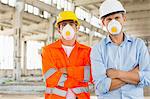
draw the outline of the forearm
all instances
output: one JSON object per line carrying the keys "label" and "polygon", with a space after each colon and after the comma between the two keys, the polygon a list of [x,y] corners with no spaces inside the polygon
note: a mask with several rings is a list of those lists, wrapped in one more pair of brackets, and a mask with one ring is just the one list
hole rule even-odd
{"label": "forearm", "polygon": [[117,79],[113,78],[111,82],[111,85],[109,91],[111,91],[117,89],[126,84],[125,82],[119,79]]}
{"label": "forearm", "polygon": [[140,79],[139,76],[138,72],[134,72],[128,71],[129,72],[125,71],[121,71],[119,76],[119,80],[120,79],[125,82],[128,83],[137,85],[138,84]]}
{"label": "forearm", "polygon": [[78,81],[79,82],[83,82],[81,83],[85,82],[89,82],[91,79],[91,75],[90,66],[75,66],[73,67],[69,67],[67,68],[68,76],[69,77],[74,79]]}
{"label": "forearm", "polygon": [[107,76],[111,78],[114,78],[119,79],[127,83],[133,84],[137,85],[138,84],[140,80],[139,73],[138,74],[139,70],[139,68],[137,65],[135,68],[130,71],[126,71],[113,69],[108,69],[107,72]]}

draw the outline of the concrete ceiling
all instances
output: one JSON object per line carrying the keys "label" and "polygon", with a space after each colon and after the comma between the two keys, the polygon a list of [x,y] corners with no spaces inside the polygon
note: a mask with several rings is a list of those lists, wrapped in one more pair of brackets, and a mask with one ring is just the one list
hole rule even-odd
{"label": "concrete ceiling", "polygon": [[[22,16],[23,16],[23,28],[22,26],[23,34],[23,39],[26,40],[41,40],[45,41],[46,40],[48,36],[47,31],[49,27],[49,23],[48,19],[45,19],[39,16],[37,16],[27,12],[24,12]],[[4,4],[2,3],[0,3],[0,25],[1,29],[0,31],[0,35],[13,35],[14,33],[14,24],[13,20],[15,12],[15,8]],[[42,10],[44,10],[50,13],[54,16],[55,16],[62,10],[58,10],[56,7],[49,5],[46,4],[37,0],[25,0],[25,3],[30,4],[41,9]],[[102,29],[100,29],[86,22],[87,21],[80,20],[82,26],[87,27],[87,28],[95,30],[95,31],[103,33]],[[86,40],[85,37],[87,38],[88,34],[80,32],[79,35],[79,40],[85,41]],[[94,37],[95,38],[99,39],[100,38]]]}
{"label": "concrete ceiling", "polygon": [[[125,25],[125,30],[128,34],[148,39],[150,38],[150,32],[149,34],[150,28],[150,0],[120,0],[125,7],[125,8],[127,11],[127,21]],[[27,40],[45,40],[47,37],[47,30],[49,25],[48,20],[34,15],[30,13],[24,12],[23,15],[23,29],[24,39]],[[0,3],[0,35],[13,35],[14,31],[13,24],[13,18],[15,10],[15,8],[4,4]],[[73,3],[74,1],[76,7],[80,7],[85,9],[89,12],[90,12],[98,18],[99,16],[99,7],[104,0],[73,0]],[[54,16],[56,16],[61,10],[56,9],[56,7],[55,6],[51,6],[37,0],[25,0],[25,2],[34,6],[38,7],[42,10],[45,10],[50,13]],[[86,22],[87,21],[80,20],[83,26],[101,33],[101,34],[106,35],[105,32],[98,28]],[[88,34],[82,33],[80,31],[79,36],[84,38],[79,39],[84,41],[85,40],[86,42],[87,38],[84,36],[88,36]],[[95,37],[97,41],[97,39],[99,38]]]}

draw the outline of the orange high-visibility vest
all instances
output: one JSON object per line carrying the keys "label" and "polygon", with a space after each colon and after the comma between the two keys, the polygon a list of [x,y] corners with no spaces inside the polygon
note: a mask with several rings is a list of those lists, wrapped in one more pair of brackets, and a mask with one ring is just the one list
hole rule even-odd
{"label": "orange high-visibility vest", "polygon": [[[70,88],[76,96],[79,99],[90,99],[90,96],[88,88],[88,82],[90,82],[92,78],[91,79],[90,60],[90,52],[91,48],[78,43],[76,40],[75,46],[72,51],[69,57],[68,58],[62,46],[61,40],[59,40],[47,46],[43,47],[42,52],[42,68],[43,74],[46,84],[46,86],[45,99],[65,99],[66,97],[67,92],[68,88]],[[61,68],[67,68],[67,74],[63,73],[58,70]]]}

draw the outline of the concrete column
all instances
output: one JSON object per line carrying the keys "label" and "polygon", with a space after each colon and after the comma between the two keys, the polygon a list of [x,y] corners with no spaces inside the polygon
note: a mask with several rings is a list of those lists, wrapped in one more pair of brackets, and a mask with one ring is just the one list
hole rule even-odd
{"label": "concrete column", "polygon": [[92,46],[93,42],[94,31],[92,29],[89,34],[89,46]]}
{"label": "concrete column", "polygon": [[44,46],[46,46],[47,42],[47,40],[44,40]]}
{"label": "concrete column", "polygon": [[14,20],[14,26],[15,30],[14,33],[15,31],[14,36],[14,65],[13,76],[14,80],[19,81],[20,81],[21,77],[21,49],[22,35],[22,14],[24,10],[24,1],[22,0],[16,0],[16,4],[15,9],[16,7],[15,11]]}
{"label": "concrete column", "polygon": [[72,3],[71,9],[70,10],[75,12],[75,6],[74,2],[70,2]]}
{"label": "concrete column", "polygon": [[[94,30],[92,26],[89,33],[89,46],[92,46],[93,42]],[[93,14],[91,12],[90,15],[90,21],[92,18]]]}
{"label": "concrete column", "polygon": [[22,75],[26,76],[27,74],[27,41],[23,41],[23,54],[22,55],[24,56],[22,57],[23,59],[22,58],[23,62],[22,60],[23,63],[22,66],[23,64],[22,68],[23,66],[22,71]]}
{"label": "concrete column", "polygon": [[55,16],[54,18],[53,16],[49,18],[49,25],[47,33],[48,33],[47,43],[45,44],[49,44],[53,42],[54,40],[55,27],[55,23],[54,25],[56,18],[55,20]]}

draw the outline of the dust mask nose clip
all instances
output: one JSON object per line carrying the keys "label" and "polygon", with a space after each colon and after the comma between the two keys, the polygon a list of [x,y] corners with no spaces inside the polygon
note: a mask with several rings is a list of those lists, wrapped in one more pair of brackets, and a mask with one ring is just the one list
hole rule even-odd
{"label": "dust mask nose clip", "polygon": [[121,26],[120,22],[118,22],[118,21],[114,19],[115,20],[110,21],[108,24],[107,29],[108,27],[108,32],[112,34],[112,35],[116,35],[121,33],[122,28],[122,24]]}
{"label": "dust mask nose clip", "polygon": [[72,40],[75,34],[75,32],[73,28],[72,29],[72,25],[71,27],[68,23],[63,29],[62,31],[62,35],[65,40]]}

